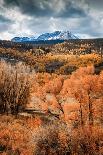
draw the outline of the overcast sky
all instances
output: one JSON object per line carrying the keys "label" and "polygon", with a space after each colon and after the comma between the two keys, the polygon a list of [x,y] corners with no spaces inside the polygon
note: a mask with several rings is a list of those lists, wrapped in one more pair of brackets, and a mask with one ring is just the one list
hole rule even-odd
{"label": "overcast sky", "polygon": [[42,33],[48,32],[52,32],[56,30],[68,30],[70,31],[81,38],[90,38],[103,37],[103,0],[0,0],[0,39],[10,39],[16,36],[37,36]]}

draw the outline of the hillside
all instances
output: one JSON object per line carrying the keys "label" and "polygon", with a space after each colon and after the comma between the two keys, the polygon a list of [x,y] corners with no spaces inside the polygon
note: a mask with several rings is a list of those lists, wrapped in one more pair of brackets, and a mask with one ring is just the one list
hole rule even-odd
{"label": "hillside", "polygon": [[0,41],[0,154],[3,155],[70,155],[103,155],[103,70],[103,65],[102,46],[103,40],[94,40],[73,40],[51,45],[46,44],[42,45],[16,43],[8,41]]}

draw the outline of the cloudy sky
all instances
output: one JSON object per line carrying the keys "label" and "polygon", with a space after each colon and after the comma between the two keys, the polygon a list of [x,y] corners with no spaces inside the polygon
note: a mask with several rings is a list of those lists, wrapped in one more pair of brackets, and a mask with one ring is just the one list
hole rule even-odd
{"label": "cloudy sky", "polygon": [[103,37],[103,0],[0,0],[0,39],[10,39],[16,36],[37,36],[42,33],[48,32],[52,32],[56,30],[68,30],[70,31],[81,38],[90,38]]}

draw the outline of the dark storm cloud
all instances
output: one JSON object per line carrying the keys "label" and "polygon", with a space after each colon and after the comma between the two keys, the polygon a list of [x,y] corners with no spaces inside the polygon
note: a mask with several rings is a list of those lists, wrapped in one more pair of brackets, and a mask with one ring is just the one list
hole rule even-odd
{"label": "dark storm cloud", "polygon": [[14,6],[16,5],[19,6],[19,4],[18,0],[4,0],[5,4],[11,6],[15,5]]}
{"label": "dark storm cloud", "polygon": [[4,0],[4,5],[9,8],[10,7],[19,7],[19,8],[23,14],[28,14],[32,16],[37,16],[41,17],[43,16],[47,17],[45,16],[51,17],[49,16],[60,17],[76,17],[85,16],[85,13],[83,9],[79,7],[75,7],[72,5],[72,1],[68,0]]}
{"label": "dark storm cloud", "polygon": [[19,7],[20,11],[24,14],[28,14],[32,16],[48,16],[52,14],[52,9],[48,6],[48,2],[45,1],[47,0],[42,1],[42,0],[37,1],[39,0],[15,0],[17,1],[13,0],[4,0],[5,4],[4,2],[4,6],[9,8],[9,7],[13,8],[11,7]]}
{"label": "dark storm cloud", "polygon": [[81,17],[85,17],[86,15],[85,11],[81,8],[77,7],[79,8],[75,8],[75,7],[71,5],[71,8],[70,6],[68,7],[66,6],[65,10],[58,15],[56,16],[59,17],[66,18],[70,17],[75,18]]}

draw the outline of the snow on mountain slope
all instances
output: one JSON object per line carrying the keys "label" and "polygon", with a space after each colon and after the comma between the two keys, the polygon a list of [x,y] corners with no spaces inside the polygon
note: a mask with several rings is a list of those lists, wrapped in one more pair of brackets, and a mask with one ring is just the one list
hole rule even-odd
{"label": "snow on mountain slope", "polygon": [[46,33],[41,35],[36,39],[41,40],[58,40],[56,39],[63,40],[75,39],[79,39],[77,37],[70,32],[68,31],[56,31],[52,33]]}

